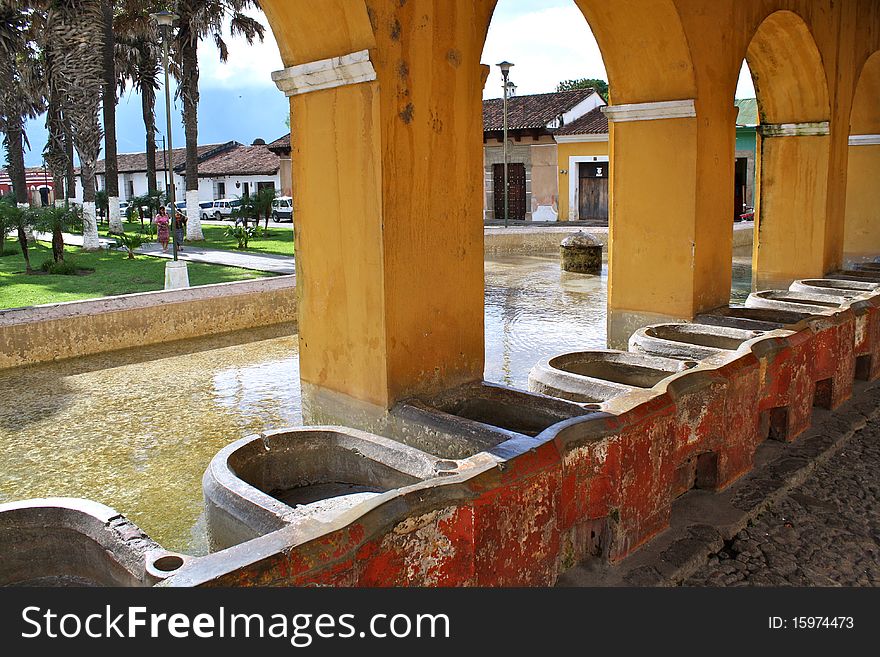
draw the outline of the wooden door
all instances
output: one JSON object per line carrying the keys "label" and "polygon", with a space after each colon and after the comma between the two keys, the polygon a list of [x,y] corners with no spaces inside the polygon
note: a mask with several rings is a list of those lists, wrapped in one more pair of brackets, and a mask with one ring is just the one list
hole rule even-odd
{"label": "wooden door", "polygon": [[607,223],[608,219],[608,162],[603,162],[579,163],[579,181],[578,216],[579,220],[601,221]]}
{"label": "wooden door", "polygon": [[[514,220],[525,220],[526,212],[526,178],[525,165],[521,163],[508,163],[508,203],[509,219]],[[494,197],[494,215],[496,220],[504,220],[504,195],[503,174],[504,164],[493,165]]]}

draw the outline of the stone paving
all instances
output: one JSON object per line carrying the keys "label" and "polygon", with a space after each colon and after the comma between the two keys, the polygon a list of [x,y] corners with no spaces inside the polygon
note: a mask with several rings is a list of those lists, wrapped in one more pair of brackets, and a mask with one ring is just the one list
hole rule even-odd
{"label": "stone paving", "polygon": [[880,418],[873,418],[845,444],[840,451],[819,467],[800,485],[794,488],[754,520],[719,552],[710,556],[708,563],[683,582],[687,586],[880,586]]}

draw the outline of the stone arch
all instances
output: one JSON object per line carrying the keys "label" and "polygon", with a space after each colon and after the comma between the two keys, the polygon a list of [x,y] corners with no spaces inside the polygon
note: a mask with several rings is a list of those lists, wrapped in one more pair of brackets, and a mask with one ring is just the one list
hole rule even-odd
{"label": "stone arch", "polygon": [[760,122],[778,124],[828,121],[830,117],[830,107],[827,81],[819,50],[807,25],[800,16],[791,11],[781,10],[771,14],[762,21],[753,35],[747,49],[746,58],[751,71],[758,101]]}
{"label": "stone arch", "polygon": [[844,237],[844,261],[850,263],[873,257],[880,251],[880,190],[877,183],[880,178],[880,80],[880,49],[868,58],[861,69],[855,89],[850,116]]}
{"label": "stone arch", "polygon": [[[695,78],[689,48],[679,16],[672,0],[616,0],[612,2],[597,0],[572,0],[579,8],[587,21],[600,49],[609,79],[612,105],[693,98],[696,94]],[[484,42],[498,0],[486,1],[485,21],[480,27]]]}
{"label": "stone arch", "polygon": [[770,14],[758,25],[748,45],[746,57],[755,84],[759,113],[756,202],[752,284],[755,289],[786,288],[795,278],[824,275],[825,265],[828,181],[831,144],[829,91],[820,53],[810,29],[801,17],[791,11],[781,10]]}

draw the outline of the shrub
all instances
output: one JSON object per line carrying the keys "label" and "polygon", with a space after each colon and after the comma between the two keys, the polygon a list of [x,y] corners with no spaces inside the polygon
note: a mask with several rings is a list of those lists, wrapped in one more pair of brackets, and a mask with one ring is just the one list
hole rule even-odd
{"label": "shrub", "polygon": [[116,241],[115,245],[110,245],[110,249],[116,249],[123,248],[127,251],[128,259],[134,259],[135,256],[134,251],[142,245],[151,241],[151,236],[143,233],[136,233],[130,234],[124,233],[122,234],[113,236]]}
{"label": "shrub", "polygon": [[238,225],[240,226],[231,226],[227,227],[225,232],[226,236],[235,238],[237,240],[239,249],[246,249],[251,238],[255,237],[257,231],[256,227],[248,227]]}
{"label": "shrub", "polygon": [[53,260],[46,260],[41,265],[40,269],[45,272],[54,275],[76,275],[78,271],[78,268],[74,262],[70,260],[56,262]]}

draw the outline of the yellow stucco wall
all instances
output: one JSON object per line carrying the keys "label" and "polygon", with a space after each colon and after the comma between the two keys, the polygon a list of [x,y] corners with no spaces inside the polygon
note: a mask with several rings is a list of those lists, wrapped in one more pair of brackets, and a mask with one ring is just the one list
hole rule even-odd
{"label": "yellow stucco wall", "polygon": [[570,171],[569,157],[592,156],[609,156],[609,141],[601,142],[558,143],[557,152],[558,190],[559,220],[564,221],[570,220],[569,195],[570,175],[578,176],[577,170]]}
{"label": "yellow stucco wall", "polygon": [[846,231],[845,238],[847,258],[859,260],[880,255],[880,144],[849,146],[849,156],[846,207]]}

